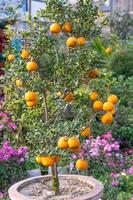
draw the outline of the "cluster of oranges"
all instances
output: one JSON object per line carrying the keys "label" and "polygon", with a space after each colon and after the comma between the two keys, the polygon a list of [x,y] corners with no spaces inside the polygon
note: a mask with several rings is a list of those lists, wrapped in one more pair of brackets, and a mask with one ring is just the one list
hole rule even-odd
{"label": "cluster of oranges", "polygon": [[[69,138],[66,136],[59,138],[58,143],[58,147],[63,150],[70,149],[72,152],[79,153],[81,149],[81,146],[79,138],[75,137],[76,136]],[[83,159],[79,159],[77,160],[75,165],[78,170],[86,170],[88,167],[88,161]]]}
{"label": "cluster of oranges", "polygon": [[60,155],[55,155],[57,156],[36,156],[36,157],[35,159],[37,163],[46,167],[48,167],[52,166],[56,163],[60,161],[61,157]]}
{"label": "cluster of oranges", "polygon": [[[61,25],[57,23],[53,23],[50,27],[50,32],[54,34],[59,34],[62,30],[67,33],[72,33],[73,29],[72,24],[70,22],[66,22],[62,27]],[[79,37],[77,38],[73,36],[71,37],[69,37],[66,42],[66,44],[69,48],[73,48],[77,46],[77,45],[82,46],[84,46],[86,43],[86,39],[83,37]]]}
{"label": "cluster of oranges", "polygon": [[[32,72],[37,71],[38,67],[38,64],[34,61],[29,61],[26,66],[27,71]],[[30,55],[30,52],[27,50],[23,49],[21,52],[20,57],[24,59],[28,59]],[[13,54],[9,54],[7,58],[8,61],[11,62],[15,60],[15,56]]]}
{"label": "cluster of oranges", "polygon": [[[34,107],[37,105],[37,94],[34,92],[30,91],[26,93],[25,96],[26,105],[29,107],[33,108]],[[27,71],[32,72],[37,71],[38,68],[38,64],[34,61],[29,61],[26,66]],[[28,59],[30,55],[30,52],[27,50],[23,49],[21,52],[20,56],[22,57],[20,58],[27,59]],[[23,81],[20,79],[16,79],[15,83],[17,87],[23,87]],[[12,54],[9,54],[7,58],[9,62],[12,62],[15,58],[16,57]]]}
{"label": "cluster of oranges", "polygon": [[93,109],[97,111],[103,111],[107,112],[103,115],[102,114],[101,121],[104,124],[111,124],[113,121],[113,115],[114,115],[116,111],[115,110],[115,106],[118,102],[118,98],[117,96],[112,94],[113,95],[108,96],[107,101],[103,103],[101,100],[98,100],[99,96],[100,95],[96,92],[91,92],[90,94],[90,98],[93,102],[94,100],[93,105]]}
{"label": "cluster of oranges", "polygon": [[25,99],[26,103],[27,106],[32,108],[36,106],[37,105],[38,97],[37,93],[32,91],[28,91],[25,95]]}
{"label": "cluster of oranges", "polygon": [[[20,54],[20,57],[24,59],[28,59],[30,55],[30,52],[28,50],[24,49],[23,49]],[[10,62],[14,61],[15,59],[15,55],[14,54],[10,54],[7,56],[7,60]]]}

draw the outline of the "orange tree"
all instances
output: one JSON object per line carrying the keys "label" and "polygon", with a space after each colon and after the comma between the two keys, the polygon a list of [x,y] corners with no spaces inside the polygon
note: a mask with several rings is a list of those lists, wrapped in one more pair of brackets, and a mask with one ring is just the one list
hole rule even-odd
{"label": "orange tree", "polygon": [[[90,95],[91,100],[97,100],[93,103],[93,108],[87,104],[92,104],[88,99],[88,95],[91,89],[79,91],[81,84],[86,84],[92,79],[96,79],[99,75],[98,67],[103,64],[99,59],[97,53],[89,48],[89,42],[92,36],[99,32],[100,28],[96,26],[96,20],[98,16],[98,7],[94,6],[92,0],[85,1],[79,0],[74,8],[65,1],[49,0],[46,4],[46,8],[40,11],[37,17],[28,20],[28,28],[27,32],[22,32],[21,36],[24,41],[23,49],[20,53],[11,48],[7,49],[7,59],[5,71],[6,72],[4,80],[5,86],[5,109],[11,112],[18,123],[19,127],[16,137],[17,141],[29,145],[31,150],[35,154],[40,154],[36,158],[37,162],[47,167],[51,166],[52,171],[53,185],[52,190],[59,194],[59,185],[57,167],[57,163],[60,159],[66,148],[68,152],[75,151],[80,152],[82,137],[90,136],[90,125],[97,115],[99,115],[103,124],[108,124],[112,123],[113,119],[114,105],[118,100],[116,96],[109,97],[112,99],[104,103],[99,95],[95,90]],[[76,165],[77,169],[82,170],[88,169],[88,162],[85,160],[77,160]],[[79,136],[79,131],[81,134],[81,140]],[[81,127],[83,123],[86,127]]]}

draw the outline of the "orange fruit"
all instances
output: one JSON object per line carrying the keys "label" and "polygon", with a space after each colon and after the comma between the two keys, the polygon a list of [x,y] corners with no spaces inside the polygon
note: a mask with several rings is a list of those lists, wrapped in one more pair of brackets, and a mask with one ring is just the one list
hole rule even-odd
{"label": "orange fruit", "polygon": [[81,133],[82,138],[83,137],[87,137],[90,136],[91,132],[90,127],[86,127]]}
{"label": "orange fruit", "polygon": [[24,49],[23,51],[22,49],[21,56],[23,59],[27,59],[30,55],[29,51]]}
{"label": "orange fruit", "polygon": [[103,102],[98,100],[94,102],[93,105],[93,109],[99,111],[103,109]]}
{"label": "orange fruit", "polygon": [[116,112],[115,108],[111,111],[109,112],[113,115],[117,114],[116,113]]}
{"label": "orange fruit", "polygon": [[113,104],[109,102],[105,102],[103,105],[103,110],[106,111],[112,111],[114,108],[114,104]]}
{"label": "orange fruit", "polygon": [[76,137],[72,137],[68,139],[68,145],[70,149],[72,149],[79,148],[80,144],[80,142],[79,138]]}
{"label": "orange fruit", "polygon": [[61,26],[57,23],[53,23],[50,27],[50,32],[55,34],[59,34],[61,31]]}
{"label": "orange fruit", "polygon": [[73,48],[77,46],[77,41],[76,37],[69,37],[66,42],[66,44],[69,48]]}
{"label": "orange fruit", "polygon": [[26,68],[29,72],[36,71],[38,68],[38,64],[36,62],[32,61],[31,61],[27,63]]}
{"label": "orange fruit", "polygon": [[9,62],[12,62],[15,58],[16,57],[12,54],[10,54],[10,56],[9,54],[7,58]]}
{"label": "orange fruit", "polygon": [[61,91],[59,91],[55,94],[59,97],[63,96],[62,95]]}
{"label": "orange fruit", "polygon": [[53,155],[54,161],[55,163],[56,161],[56,163],[60,161],[61,160],[61,156],[59,155],[55,155],[54,157]]}
{"label": "orange fruit", "polygon": [[89,70],[87,73],[89,78],[95,78],[99,76],[99,69],[97,68],[96,68]]}
{"label": "orange fruit", "polygon": [[59,138],[58,143],[58,147],[62,149],[68,149],[69,148],[68,143],[68,139],[65,135],[64,137]]}
{"label": "orange fruit", "polygon": [[101,122],[104,124],[111,124],[113,121],[113,117],[111,113],[109,112],[108,112],[101,117]]}
{"label": "orange fruit", "polygon": [[32,108],[36,106],[37,105],[37,101],[36,100],[34,101],[26,101],[26,105],[29,107],[33,107]]}
{"label": "orange fruit", "polygon": [[38,164],[42,164],[42,157],[40,156],[36,156],[36,158],[35,159]]}
{"label": "orange fruit", "polygon": [[79,37],[78,39],[77,37],[77,42],[79,46],[83,46],[86,45],[86,39],[83,37]]}
{"label": "orange fruit", "polygon": [[78,159],[76,162],[76,169],[81,170],[87,170],[89,166],[88,163],[88,161],[83,159]]}
{"label": "orange fruit", "polygon": [[72,24],[70,22],[66,22],[63,26],[63,30],[68,33],[72,33],[73,29]]}
{"label": "orange fruit", "polygon": [[106,48],[105,52],[107,53],[105,54],[111,55],[112,53],[112,48],[108,47],[109,48]]}
{"label": "orange fruit", "polygon": [[36,92],[30,91],[28,91],[25,95],[25,101],[35,101],[37,99],[37,95]]}
{"label": "orange fruit", "polygon": [[17,87],[22,87],[23,86],[23,82],[21,80],[17,79],[16,82],[15,82]]}
{"label": "orange fruit", "polygon": [[98,99],[99,96],[97,92],[91,92],[90,95],[90,99],[94,101]]}
{"label": "orange fruit", "polygon": [[54,158],[52,156],[48,156],[46,157],[42,157],[42,165],[46,167],[53,166],[54,164]]}
{"label": "orange fruit", "polygon": [[73,101],[74,99],[74,94],[71,92],[69,92],[65,95],[64,100],[68,102],[68,103]]}
{"label": "orange fruit", "polygon": [[118,97],[115,95],[110,95],[108,98],[108,102],[112,103],[113,104],[117,104],[118,101]]}
{"label": "orange fruit", "polygon": [[78,146],[80,147],[69,149],[74,153],[80,153],[81,149],[81,146]]}

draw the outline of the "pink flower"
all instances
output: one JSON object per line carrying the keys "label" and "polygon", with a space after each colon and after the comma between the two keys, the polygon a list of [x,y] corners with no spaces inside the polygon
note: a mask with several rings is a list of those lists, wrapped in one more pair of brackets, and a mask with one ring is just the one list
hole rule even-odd
{"label": "pink flower", "polygon": [[76,154],[73,154],[71,155],[72,159],[75,159],[73,160],[77,159],[77,155]]}
{"label": "pink flower", "polygon": [[118,178],[120,175],[118,173],[114,172],[113,172],[109,175],[113,178]]}
{"label": "pink flower", "polygon": [[112,187],[113,186],[117,187],[119,184],[119,182],[117,181],[112,181],[111,185],[112,183]]}
{"label": "pink flower", "polygon": [[133,166],[131,167],[127,170],[127,172],[129,175],[133,175]]}
{"label": "pink flower", "polygon": [[0,198],[4,198],[4,195],[1,191],[0,194]]}
{"label": "pink flower", "polygon": [[105,139],[112,139],[112,132],[110,131],[108,132],[107,133],[102,135],[101,137]]}
{"label": "pink flower", "polygon": [[112,150],[112,146],[109,144],[107,144],[104,148],[104,152],[111,152]]}
{"label": "pink flower", "polygon": [[10,122],[8,125],[13,129],[17,129],[17,127],[15,123]]}
{"label": "pink flower", "polygon": [[2,124],[0,124],[0,129],[1,131],[4,127],[4,125]]}

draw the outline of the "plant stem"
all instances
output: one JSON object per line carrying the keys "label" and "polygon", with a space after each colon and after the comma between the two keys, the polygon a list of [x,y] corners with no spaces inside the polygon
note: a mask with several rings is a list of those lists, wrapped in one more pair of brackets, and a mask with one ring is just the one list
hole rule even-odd
{"label": "plant stem", "polygon": [[44,92],[44,97],[45,109],[45,122],[48,122],[48,108],[47,103],[46,92]]}
{"label": "plant stem", "polygon": [[59,181],[57,167],[56,163],[55,162],[54,166],[51,166],[52,178],[52,191],[53,191],[55,195],[59,195],[60,193],[59,185]]}
{"label": "plant stem", "polygon": [[83,132],[86,128],[90,126],[90,125],[93,121],[95,118],[97,114],[97,112],[93,115],[92,116],[90,119],[90,120],[86,126],[82,131]]}

